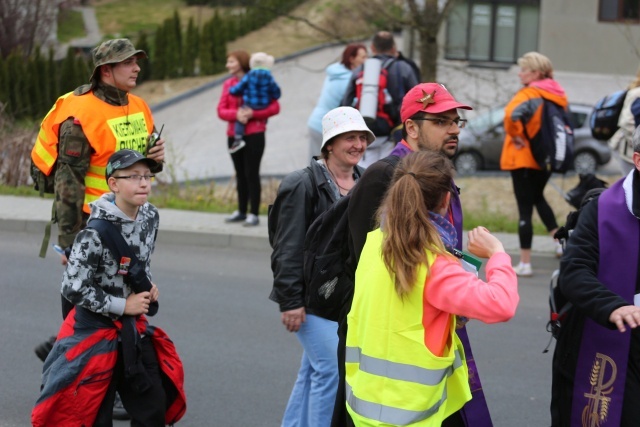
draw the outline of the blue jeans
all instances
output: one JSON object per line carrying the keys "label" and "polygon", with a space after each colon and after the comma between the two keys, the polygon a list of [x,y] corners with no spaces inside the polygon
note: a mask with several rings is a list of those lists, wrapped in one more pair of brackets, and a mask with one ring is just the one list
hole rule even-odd
{"label": "blue jeans", "polygon": [[337,349],[338,340],[337,331],[338,323],[316,316],[307,314],[306,319],[296,335],[304,349],[299,372],[288,402],[282,422],[282,427],[330,427],[338,382]]}
{"label": "blue jeans", "polygon": [[234,137],[236,137],[236,139],[242,139],[245,133],[245,124],[242,123],[238,121],[236,121],[234,125]]}

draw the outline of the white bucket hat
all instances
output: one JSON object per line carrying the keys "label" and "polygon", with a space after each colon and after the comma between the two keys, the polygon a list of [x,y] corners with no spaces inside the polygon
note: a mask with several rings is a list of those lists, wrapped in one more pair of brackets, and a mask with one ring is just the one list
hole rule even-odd
{"label": "white bucket hat", "polygon": [[367,141],[370,145],[375,139],[373,132],[367,126],[360,112],[354,108],[350,107],[338,107],[325,114],[322,120],[323,137],[321,149],[326,145],[326,143],[336,136],[351,131],[362,131],[367,132]]}

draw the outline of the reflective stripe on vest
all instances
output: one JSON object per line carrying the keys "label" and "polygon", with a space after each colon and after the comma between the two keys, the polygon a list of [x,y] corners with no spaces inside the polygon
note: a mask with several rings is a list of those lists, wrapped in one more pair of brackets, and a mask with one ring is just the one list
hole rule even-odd
{"label": "reflective stripe on vest", "polygon": [[[464,365],[459,351],[455,350],[455,358],[453,364],[447,368],[433,370],[401,363],[395,363],[390,361],[363,355],[359,348],[346,347],[345,363],[359,363],[359,371],[396,380],[414,382],[429,386],[436,386],[453,374],[454,370]],[[437,413],[440,408],[447,398],[447,390],[445,389],[441,399],[430,408],[420,411],[409,410],[371,402],[360,399],[354,395],[351,387],[346,383],[346,401],[353,410],[364,417],[385,423],[396,425],[405,425],[418,422],[426,419]]]}
{"label": "reflective stripe on vest", "polygon": [[359,399],[353,393],[349,383],[345,384],[346,392],[346,399],[349,407],[357,413],[367,418],[391,425],[403,426],[419,422],[427,419],[437,413],[447,398],[446,388],[441,399],[432,407],[424,411],[415,411],[388,406]]}
{"label": "reflective stripe on vest", "polygon": [[443,369],[429,369],[407,364],[399,363],[364,355],[358,347],[346,347],[345,363],[359,363],[359,370],[364,372],[397,380],[414,382],[429,386],[437,385],[444,379],[452,374],[454,370],[463,364],[459,351],[455,349],[455,358],[452,365]]}
{"label": "reflective stripe on vest", "polygon": [[73,92],[70,92],[59,97],[54,105],[46,115],[43,120],[32,151],[31,156],[33,162],[45,175],[49,176],[57,159],[58,151],[58,113],[63,102]]}

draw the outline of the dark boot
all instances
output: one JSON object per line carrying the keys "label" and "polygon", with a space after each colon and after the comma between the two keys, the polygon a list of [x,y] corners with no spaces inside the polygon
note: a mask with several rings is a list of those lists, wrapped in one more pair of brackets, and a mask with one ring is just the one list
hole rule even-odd
{"label": "dark boot", "polygon": [[34,351],[37,357],[43,362],[45,361],[48,355],[52,349],[56,339],[56,336],[52,336],[47,340],[35,347]]}

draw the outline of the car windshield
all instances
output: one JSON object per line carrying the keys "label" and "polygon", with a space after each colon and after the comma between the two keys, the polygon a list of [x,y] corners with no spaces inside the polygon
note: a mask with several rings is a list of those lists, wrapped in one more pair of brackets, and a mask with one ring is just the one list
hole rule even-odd
{"label": "car windshield", "polygon": [[469,119],[467,125],[475,132],[484,132],[497,126],[503,123],[504,117],[504,107],[498,107]]}

